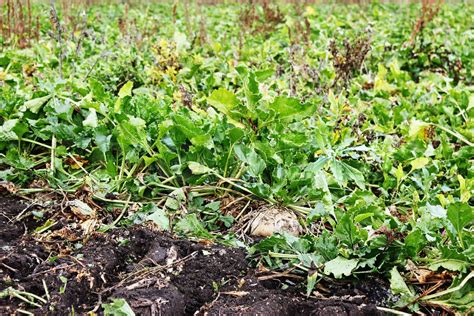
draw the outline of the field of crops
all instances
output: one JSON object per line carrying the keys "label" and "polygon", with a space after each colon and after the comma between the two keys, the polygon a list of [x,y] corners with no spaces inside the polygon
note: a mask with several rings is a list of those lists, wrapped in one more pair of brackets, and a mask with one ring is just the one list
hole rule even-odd
{"label": "field of crops", "polygon": [[362,5],[285,3],[199,4],[192,1],[165,3],[67,5],[67,0],[52,5],[9,0],[0,3],[0,314],[53,315],[233,315],[381,315],[386,314],[466,315],[474,313],[474,196],[474,6],[467,4],[366,4]]}

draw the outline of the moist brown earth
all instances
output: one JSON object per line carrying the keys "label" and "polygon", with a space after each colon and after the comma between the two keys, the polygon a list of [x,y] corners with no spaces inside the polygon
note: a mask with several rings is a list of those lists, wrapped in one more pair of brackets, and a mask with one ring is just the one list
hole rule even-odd
{"label": "moist brown earth", "polygon": [[[79,238],[64,225],[55,225],[50,229],[58,232],[54,238],[44,239],[33,231],[45,221],[37,221],[31,216],[16,222],[16,217],[27,207],[19,198],[1,193],[0,198],[0,294],[0,315],[17,315],[19,309],[40,315],[82,315],[92,311],[103,315],[102,303],[108,303],[114,298],[124,298],[137,315],[331,315],[381,315],[376,306],[384,305],[389,296],[387,285],[376,279],[368,279],[337,283],[326,281],[320,282],[323,297],[306,297],[302,294],[304,289],[296,285],[283,290],[281,285],[288,284],[288,280],[278,279],[261,280],[261,274],[249,266],[244,249],[225,247],[213,244],[176,239],[169,235],[138,226],[127,229],[115,229],[105,233],[93,233],[84,238]],[[37,307],[5,292],[11,288],[18,290],[21,295],[30,299]],[[35,294],[45,299],[46,303],[30,298],[27,293]]]}

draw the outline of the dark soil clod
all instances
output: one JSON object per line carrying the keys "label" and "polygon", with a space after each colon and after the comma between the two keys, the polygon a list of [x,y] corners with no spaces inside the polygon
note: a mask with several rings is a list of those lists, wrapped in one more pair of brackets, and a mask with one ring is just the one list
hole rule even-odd
{"label": "dark soil clod", "polygon": [[78,247],[67,241],[54,239],[55,247],[45,241],[35,240],[30,233],[34,228],[34,221],[24,226],[11,220],[26,207],[17,198],[0,194],[0,291],[10,287],[46,298],[46,289],[51,299],[39,309],[13,297],[0,299],[0,315],[15,314],[19,308],[38,314],[67,315],[73,312],[78,315],[92,311],[101,312],[100,304],[108,302],[113,298],[125,298],[137,315],[191,315],[195,314],[224,315],[375,315],[380,314],[374,305],[384,299],[384,287],[373,280],[374,286],[362,283],[348,287],[334,285],[331,289],[337,297],[324,300],[304,297],[295,287],[284,291],[277,283],[259,281],[247,262],[245,250],[213,245],[206,245],[184,240],[177,240],[165,234],[151,231],[143,227],[136,227],[129,229],[117,229],[105,234],[93,233]]}

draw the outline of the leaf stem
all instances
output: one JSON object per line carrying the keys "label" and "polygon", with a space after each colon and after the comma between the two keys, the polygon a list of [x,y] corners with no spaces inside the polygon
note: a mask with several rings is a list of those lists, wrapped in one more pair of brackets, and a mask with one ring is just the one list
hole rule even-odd
{"label": "leaf stem", "polygon": [[57,140],[55,135],[54,134],[52,138],[51,153],[51,162],[50,169],[53,174],[54,174],[55,170],[55,164]]}
{"label": "leaf stem", "polygon": [[40,146],[44,147],[50,150],[52,149],[52,147],[48,145],[41,143],[37,141],[26,138],[21,138],[18,140],[22,141],[27,142]]}
{"label": "leaf stem", "polygon": [[474,143],[473,143],[468,140],[462,135],[459,133],[455,131],[451,131],[451,130],[445,127],[435,123],[429,123],[432,125],[436,127],[457,138],[466,144],[470,146],[474,146]]}

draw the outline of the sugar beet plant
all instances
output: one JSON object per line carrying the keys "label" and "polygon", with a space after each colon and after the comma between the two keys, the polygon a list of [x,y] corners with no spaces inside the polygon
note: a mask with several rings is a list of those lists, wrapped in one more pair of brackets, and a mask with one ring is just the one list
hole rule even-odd
{"label": "sugar beet plant", "polygon": [[[468,5],[443,5],[423,27],[423,35],[414,34],[420,7],[373,4],[365,7],[309,6],[294,10],[291,4],[277,8],[267,4],[246,9],[239,5],[190,6],[160,4],[133,6],[92,6],[77,14],[82,22],[72,31],[60,11],[52,17],[42,16],[39,38],[27,47],[7,46],[0,53],[0,177],[24,194],[52,190],[70,194],[82,192],[92,200],[123,206],[123,212],[112,221],[95,227],[102,230],[144,222],[183,235],[243,245],[242,219],[252,217],[250,205],[272,205],[296,212],[301,230],[298,234],[279,233],[248,246],[252,259],[279,271],[289,269],[307,277],[307,295],[311,295],[320,279],[358,278],[367,274],[379,274],[389,280],[395,299],[387,303],[398,309],[425,312],[436,306],[449,312],[470,313],[473,307],[473,197],[473,125],[474,103],[472,80],[474,35],[472,27],[473,7]],[[438,46],[450,52],[441,56],[432,52]],[[108,207],[101,207],[97,216],[106,218]],[[227,212],[229,203],[240,206],[237,212]],[[424,35],[423,47],[415,43]],[[135,201],[140,208],[127,209]],[[409,45],[419,46],[408,54]]]}

